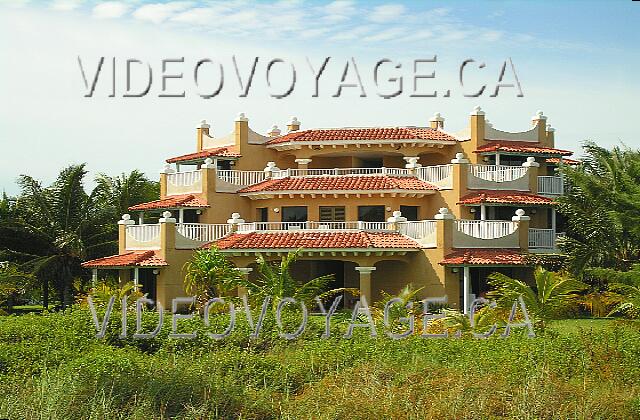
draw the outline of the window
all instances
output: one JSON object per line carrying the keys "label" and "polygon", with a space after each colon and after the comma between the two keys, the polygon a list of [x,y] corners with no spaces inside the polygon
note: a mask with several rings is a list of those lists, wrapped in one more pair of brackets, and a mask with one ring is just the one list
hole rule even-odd
{"label": "window", "polygon": [[197,210],[193,209],[184,209],[183,212],[183,223],[198,223],[199,221],[199,215],[197,214]]}
{"label": "window", "polygon": [[256,208],[256,221],[259,222],[267,222],[268,220],[268,208],[264,207],[265,208]]}
{"label": "window", "polygon": [[385,222],[385,206],[358,206],[358,221],[377,222]]}
{"label": "window", "polygon": [[217,169],[222,170],[230,170],[231,168],[231,161],[227,160],[222,160],[218,159],[217,162]]}
{"label": "window", "polygon": [[408,221],[415,221],[419,220],[418,217],[418,206],[400,206],[400,210],[402,214],[403,217],[407,218]]}
{"label": "window", "polygon": [[287,207],[282,207],[281,212],[281,222],[307,222],[307,206],[289,206]]}
{"label": "window", "polygon": [[366,168],[379,168],[383,167],[383,159],[381,158],[370,158],[368,159],[362,159],[361,162],[361,167]]}
{"label": "window", "polygon": [[320,206],[319,210],[320,218],[320,222],[338,222],[345,221],[345,206]]}

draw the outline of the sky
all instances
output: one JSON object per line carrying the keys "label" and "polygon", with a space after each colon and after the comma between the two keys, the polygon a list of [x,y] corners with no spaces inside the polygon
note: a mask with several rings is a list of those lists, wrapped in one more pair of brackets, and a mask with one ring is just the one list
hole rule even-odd
{"label": "sky", "polygon": [[[282,129],[293,115],[301,121],[303,129],[321,127],[426,125],[436,111],[443,115],[447,132],[466,128],[471,110],[480,105],[495,128],[510,131],[526,131],[535,112],[541,109],[556,130],[556,147],[580,152],[580,143],[588,139],[608,147],[622,143],[630,147],[640,147],[636,115],[640,86],[638,81],[640,2],[622,1],[523,2],[509,1],[258,1],[124,1],[56,0],[50,1],[0,0],[0,189],[11,195],[20,192],[15,179],[26,173],[49,185],[63,167],[77,163],[87,163],[87,189],[96,173],[118,174],[138,168],[155,180],[166,158],[195,151],[195,125],[206,118],[215,137],[230,133],[237,114],[244,111],[253,130],[266,134],[275,123]],[[497,96],[492,96],[505,61],[504,83],[521,87],[501,87]],[[165,95],[184,93],[184,97],[162,97],[164,75],[182,74],[182,78],[165,79]],[[105,58],[91,96],[87,97],[92,83],[101,57]],[[247,81],[256,58],[254,78],[246,93]],[[315,75],[328,56],[329,61],[316,83]],[[464,66],[462,87],[459,79],[460,67],[467,60],[476,60]],[[130,58],[130,89],[127,97],[127,62]],[[488,86],[480,96],[467,98],[483,85]],[[144,93],[150,67],[152,77],[148,93]],[[434,73],[435,77],[413,80],[414,76]],[[412,96],[412,92],[423,95],[435,92],[437,97]],[[198,84],[193,80],[198,68]]]}

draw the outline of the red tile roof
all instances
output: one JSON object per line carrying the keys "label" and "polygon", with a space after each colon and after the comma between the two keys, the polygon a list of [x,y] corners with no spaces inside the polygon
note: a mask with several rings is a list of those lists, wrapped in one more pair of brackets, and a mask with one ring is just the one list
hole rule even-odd
{"label": "red tile roof", "polygon": [[135,266],[144,267],[149,267],[168,266],[167,262],[162,259],[153,251],[149,250],[150,251],[136,251],[128,252],[123,254],[100,258],[84,262],[82,266],[86,268],[117,267],[131,267]]}
{"label": "red tile roof", "polygon": [[179,156],[167,159],[166,162],[171,163],[186,161],[203,160],[209,157],[241,157],[241,156],[233,145],[228,147],[222,147],[202,150],[202,151]]}
{"label": "red tile roof", "polygon": [[551,163],[556,164],[560,162],[560,159],[562,159],[562,162],[569,165],[576,165],[582,163],[578,160],[576,160],[564,157],[561,158],[555,157],[551,158],[547,158],[545,163]]}
{"label": "red tile roof", "polygon": [[497,151],[502,152],[525,153],[530,153],[552,155],[573,155],[571,151],[557,149],[543,146],[538,142],[499,141],[492,141],[477,148],[473,153],[493,152]]}
{"label": "red tile roof", "polygon": [[439,130],[427,127],[380,127],[376,128],[351,128],[329,129],[317,129],[291,132],[283,136],[270,140],[266,145],[271,145],[292,142],[296,142],[341,141],[376,140],[403,140],[408,141],[412,140],[421,141],[427,140],[444,141],[457,141],[457,139],[449,134]]}
{"label": "red tile roof", "polygon": [[445,265],[527,265],[526,255],[522,254],[517,251],[506,249],[458,249],[448,255],[438,264]]}
{"label": "red tile roof", "polygon": [[438,190],[437,186],[410,176],[363,175],[339,175],[337,176],[322,176],[288,177],[277,179],[270,179],[262,182],[242,189],[237,192],[242,193],[269,191],[297,191],[301,190],[314,191],[370,191],[393,190],[410,190],[414,191],[433,190]]}
{"label": "red tile roof", "polygon": [[261,232],[260,231],[245,234],[235,233],[221,239],[204,247],[214,244],[221,250],[230,249],[324,249],[328,248],[337,249],[364,249],[368,248],[411,249],[418,249],[419,245],[413,240],[396,232],[335,231],[326,232],[316,231],[308,231],[294,232],[290,231],[274,232]]}
{"label": "red tile roof", "polygon": [[208,207],[206,201],[192,194],[185,194],[183,195],[178,195],[167,197],[167,198],[139,204],[129,207],[129,210],[133,211],[138,210],[163,209],[172,208],[199,207]]}
{"label": "red tile roof", "polygon": [[515,191],[504,191],[481,190],[467,194],[457,203],[459,204],[468,205],[485,203],[506,204],[533,205],[549,205],[553,203],[552,199],[542,196],[530,193]]}

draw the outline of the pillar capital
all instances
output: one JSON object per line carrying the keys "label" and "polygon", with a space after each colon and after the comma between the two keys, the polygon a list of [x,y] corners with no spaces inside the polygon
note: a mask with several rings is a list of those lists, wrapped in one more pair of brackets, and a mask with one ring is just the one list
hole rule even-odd
{"label": "pillar capital", "polygon": [[362,274],[370,274],[378,268],[374,267],[365,267],[359,266],[354,269]]}
{"label": "pillar capital", "polygon": [[299,164],[300,165],[307,165],[312,162],[312,159],[310,158],[297,158],[296,160],[295,158],[295,163]]}

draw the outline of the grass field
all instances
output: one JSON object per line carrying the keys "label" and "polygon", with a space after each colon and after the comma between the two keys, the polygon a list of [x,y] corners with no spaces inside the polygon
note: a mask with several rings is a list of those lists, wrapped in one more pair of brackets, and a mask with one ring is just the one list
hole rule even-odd
{"label": "grass field", "polygon": [[[73,313],[0,317],[0,413],[0,417],[37,419],[100,418],[265,418],[470,418],[639,418],[640,414],[640,324],[602,319],[579,319],[554,322],[545,336],[530,339],[519,333],[505,339],[426,339],[416,336],[395,342],[383,335],[373,339],[360,330],[349,340],[341,338],[347,323],[346,316],[332,326],[332,338],[322,340],[323,318],[313,317],[303,337],[290,342],[279,337],[273,319],[268,318],[259,339],[248,339],[249,328],[241,317],[231,337],[217,342],[206,337],[200,320],[181,321],[183,331],[197,330],[198,338],[191,340],[168,339],[171,321],[166,319],[161,336],[153,340],[118,339],[120,319],[113,317],[105,340],[94,339],[95,330],[86,311],[77,309]],[[228,321],[225,317],[213,317],[213,329],[222,330]],[[145,318],[146,329],[152,329],[152,316]],[[129,331],[135,330],[135,320],[129,319]],[[295,319],[285,323],[295,330]]]}

